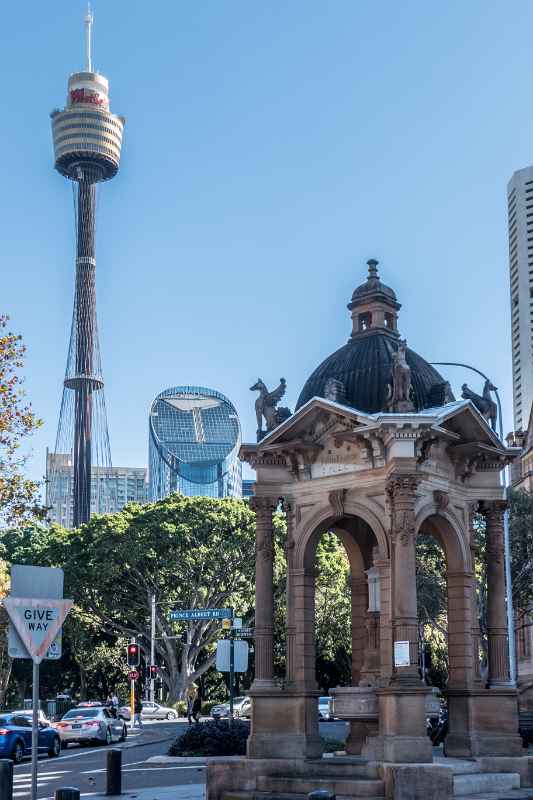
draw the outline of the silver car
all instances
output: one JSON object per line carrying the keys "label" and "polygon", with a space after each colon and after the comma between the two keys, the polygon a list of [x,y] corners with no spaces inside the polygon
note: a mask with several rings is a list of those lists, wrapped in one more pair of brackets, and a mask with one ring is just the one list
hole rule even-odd
{"label": "silver car", "polygon": [[[249,696],[239,696],[234,698],[233,704],[234,718],[245,717],[249,717],[251,714],[251,702]],[[212,706],[211,713],[214,719],[228,718],[230,714],[230,704],[229,702]]]}
{"label": "silver car", "polygon": [[[161,705],[157,703],[143,700],[142,703],[142,719],[145,720],[152,719],[165,720],[174,720],[178,719],[178,713],[175,709]],[[126,705],[120,707],[118,713],[125,720],[131,720],[131,713],[130,706]]]}
{"label": "silver car", "polygon": [[121,742],[127,738],[127,727],[124,720],[114,717],[106,707],[73,708],[65,714],[60,722],[56,723],[56,727],[59,731],[63,747],[72,742],[83,744],[91,742],[109,745],[116,741]]}

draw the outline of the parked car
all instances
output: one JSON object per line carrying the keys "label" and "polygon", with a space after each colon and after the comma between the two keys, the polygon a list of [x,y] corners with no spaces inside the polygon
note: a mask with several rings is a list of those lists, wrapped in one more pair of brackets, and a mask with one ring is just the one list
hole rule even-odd
{"label": "parked car", "polygon": [[[32,722],[33,716],[33,712],[31,708],[27,709],[15,710],[8,712],[12,715],[23,716],[31,720]],[[47,717],[42,709],[39,709],[38,714],[38,721],[44,726],[51,726],[51,720]]]}
{"label": "parked car", "polygon": [[[157,703],[143,700],[142,703],[142,718],[145,720],[149,719],[170,720],[177,720],[179,715],[175,709],[161,705]],[[125,720],[131,720],[131,712],[129,704],[119,707],[118,715]]]}
{"label": "parked car", "polygon": [[[26,714],[16,714],[4,714],[0,716],[0,757],[11,759],[17,764],[21,762],[25,756],[31,755],[32,747],[32,723]],[[38,742],[38,749],[41,754],[47,754],[51,757],[59,756],[61,749],[61,741],[60,736],[56,728],[44,723],[39,723]]]}
{"label": "parked car", "polygon": [[323,696],[318,698],[318,711],[319,721],[328,721],[333,719],[331,712],[331,704],[330,706],[331,698],[328,696]]}
{"label": "parked car", "polygon": [[70,742],[81,743],[92,743],[110,744],[115,741],[123,742],[127,736],[127,727],[123,719],[117,718],[112,715],[108,708],[100,706],[101,707],[77,707],[68,711],[56,725],[60,733],[62,745],[66,748]]}
{"label": "parked car", "polygon": [[[233,704],[234,714],[234,718],[245,717],[249,717],[251,713],[251,699],[247,696],[239,696],[234,698]],[[212,706],[211,713],[214,719],[228,718],[230,714],[230,704],[229,702]]]}

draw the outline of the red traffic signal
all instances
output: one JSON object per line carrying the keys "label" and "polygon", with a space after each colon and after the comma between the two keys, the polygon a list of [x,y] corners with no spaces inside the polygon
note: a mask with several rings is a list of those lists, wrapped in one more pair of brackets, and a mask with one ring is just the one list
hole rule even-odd
{"label": "red traffic signal", "polygon": [[140,662],[140,646],[136,643],[130,643],[127,647],[127,665],[130,667],[134,667],[139,666]]}
{"label": "red traffic signal", "polygon": [[157,677],[159,670],[158,666],[154,665],[150,665],[150,678],[153,679],[157,678]]}

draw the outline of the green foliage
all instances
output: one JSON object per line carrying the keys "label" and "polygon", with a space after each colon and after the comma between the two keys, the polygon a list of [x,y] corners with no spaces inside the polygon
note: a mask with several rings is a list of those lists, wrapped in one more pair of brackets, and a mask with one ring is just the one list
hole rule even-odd
{"label": "green foliage", "polygon": [[[120,637],[136,636],[147,652],[149,647],[149,626],[151,595],[157,596],[157,661],[163,668],[161,676],[168,689],[170,703],[182,696],[188,685],[200,678],[213,662],[215,644],[220,632],[219,621],[202,621],[182,624],[168,622],[170,608],[234,607],[247,622],[252,619],[254,600],[255,533],[254,516],[247,503],[238,500],[172,495],[157,503],[143,505],[129,504],[118,514],[92,517],[89,523],[75,530],[66,531],[56,526],[45,529],[39,526],[8,532],[3,542],[3,554],[11,562],[62,566],[65,570],[65,593],[73,598],[86,623],[96,623],[102,635],[113,640],[118,654]],[[110,653],[100,651],[116,680],[122,680],[118,664],[109,664]],[[189,629],[190,644],[184,645],[177,639],[167,638]]]}
{"label": "green foliage", "polygon": [[532,609],[533,603],[533,496],[523,491],[512,491],[510,495],[510,535],[511,563],[513,590],[513,603],[520,616]]}
{"label": "green foliage", "polygon": [[227,721],[197,723],[191,726],[172,743],[168,752],[170,756],[229,756],[246,754],[246,742],[250,732],[250,725],[240,720],[233,720],[231,724]]}
{"label": "green foliage", "polygon": [[26,459],[20,452],[21,442],[35,431],[42,423],[35,415],[30,404],[26,402],[22,386],[23,382],[20,372],[24,364],[25,348],[21,336],[5,331],[9,317],[0,314],[0,526],[24,524],[28,519],[43,518],[45,513],[37,498],[38,484],[24,478],[22,472]]}
{"label": "green foliage", "polygon": [[441,546],[433,536],[419,535],[416,544],[416,572],[418,613],[419,623],[422,627],[423,638],[429,663],[427,678],[430,684],[444,688],[447,682],[448,666],[447,634],[448,630],[447,613],[447,585],[445,557]]}

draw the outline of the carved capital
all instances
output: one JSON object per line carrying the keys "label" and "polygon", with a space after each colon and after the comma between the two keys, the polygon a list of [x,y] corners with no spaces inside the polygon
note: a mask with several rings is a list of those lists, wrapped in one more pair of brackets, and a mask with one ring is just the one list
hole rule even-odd
{"label": "carved capital", "polygon": [[340,489],[338,490],[334,490],[330,492],[328,497],[330,505],[333,511],[333,514],[336,519],[339,519],[344,516],[344,506],[347,490],[345,489]]}
{"label": "carved capital", "polygon": [[399,541],[404,547],[415,541],[415,511],[416,491],[421,479],[416,475],[409,475],[401,476],[397,475],[391,477],[387,483],[386,491],[389,497],[391,512],[391,538],[393,543]]}
{"label": "carved capital", "polygon": [[271,497],[259,496],[254,496],[249,500],[251,509],[255,512],[257,520],[265,521],[272,518],[272,515],[278,505]]}
{"label": "carved capital", "polygon": [[386,489],[388,495],[393,504],[399,500],[406,501],[415,498],[417,489],[421,479],[417,474],[410,474],[408,475],[394,475],[389,478],[387,482]]}

